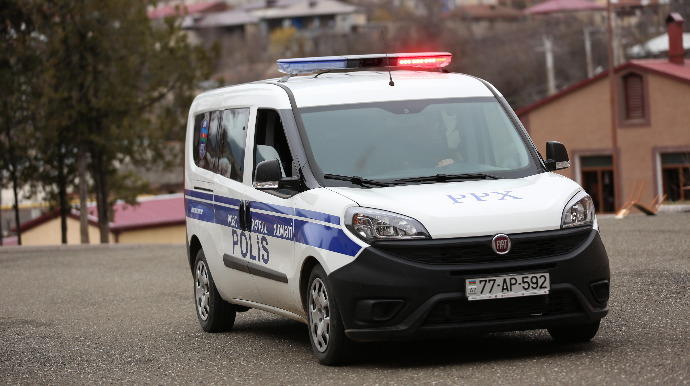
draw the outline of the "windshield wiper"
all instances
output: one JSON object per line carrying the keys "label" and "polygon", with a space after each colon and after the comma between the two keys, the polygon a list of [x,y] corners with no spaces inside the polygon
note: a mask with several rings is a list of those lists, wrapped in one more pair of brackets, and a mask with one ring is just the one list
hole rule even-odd
{"label": "windshield wiper", "polygon": [[347,176],[331,174],[324,174],[324,178],[329,179],[339,180],[346,181],[365,187],[366,185],[373,186],[378,186],[385,187],[392,186],[392,184],[384,182],[362,178],[357,176]]}
{"label": "windshield wiper", "polygon": [[482,173],[467,173],[465,174],[439,174],[431,176],[417,177],[401,179],[396,179],[395,182],[444,182],[460,180],[490,179],[499,179],[501,178],[490,174]]}

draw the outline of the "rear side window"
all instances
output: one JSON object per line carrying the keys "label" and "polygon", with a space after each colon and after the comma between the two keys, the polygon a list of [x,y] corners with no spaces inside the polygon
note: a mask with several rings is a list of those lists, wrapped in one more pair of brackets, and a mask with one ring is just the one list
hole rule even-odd
{"label": "rear side window", "polygon": [[208,112],[195,116],[193,157],[195,164],[199,167],[237,181],[242,181],[243,176],[246,134],[249,115],[249,107],[239,109],[231,109]]}
{"label": "rear side window", "polygon": [[245,144],[249,114],[249,108],[231,109],[222,111],[222,120],[221,149],[218,173],[228,178],[238,181],[242,181],[244,169]]}

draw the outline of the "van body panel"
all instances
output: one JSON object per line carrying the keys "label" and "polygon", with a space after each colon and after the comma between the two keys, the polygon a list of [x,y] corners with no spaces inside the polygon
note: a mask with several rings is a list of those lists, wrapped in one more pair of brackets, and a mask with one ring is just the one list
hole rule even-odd
{"label": "van body panel", "polygon": [[390,211],[414,218],[422,223],[434,239],[441,238],[493,235],[499,233],[515,233],[559,229],[563,210],[569,199],[581,189],[574,181],[554,173],[543,173],[520,179],[482,180],[412,185],[366,189],[339,187],[329,188],[358,202],[360,206]]}

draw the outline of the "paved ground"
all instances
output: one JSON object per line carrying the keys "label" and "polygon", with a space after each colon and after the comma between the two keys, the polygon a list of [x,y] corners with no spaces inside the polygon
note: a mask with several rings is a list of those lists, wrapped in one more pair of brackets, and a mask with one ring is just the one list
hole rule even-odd
{"label": "paved ground", "polygon": [[454,340],[369,344],[360,348],[358,364],[333,369],[319,365],[312,354],[305,325],[256,310],[239,315],[234,331],[222,334],[206,334],[200,329],[193,309],[192,282],[182,247],[144,247],[0,253],[0,384],[78,384],[111,383],[136,384],[256,384],[260,385],[327,384],[375,385],[448,384],[488,385],[509,384],[690,384],[690,214],[666,214],[653,218],[630,216],[624,220],[601,219],[602,234],[611,259],[612,277],[611,313],[603,322],[599,335],[588,344],[556,345],[545,331],[494,334]]}

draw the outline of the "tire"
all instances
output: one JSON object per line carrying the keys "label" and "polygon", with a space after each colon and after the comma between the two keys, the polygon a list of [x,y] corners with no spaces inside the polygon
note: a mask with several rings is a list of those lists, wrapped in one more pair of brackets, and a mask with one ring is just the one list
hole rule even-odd
{"label": "tire", "polygon": [[332,287],[323,268],[319,264],[312,269],[306,291],[309,338],[315,355],[321,364],[331,366],[345,364],[352,359],[355,346],[355,342],[349,339],[346,335]]}
{"label": "tire", "polygon": [[217,290],[207,263],[203,250],[200,250],[196,257],[194,267],[194,296],[196,313],[200,324],[203,330],[210,333],[228,331],[233,327],[235,321],[236,313],[234,305],[228,303],[222,299]]}
{"label": "tire", "polygon": [[548,331],[554,340],[560,343],[576,343],[587,342],[594,338],[598,331],[600,324],[600,319],[599,321],[572,326],[554,327],[548,329]]}

